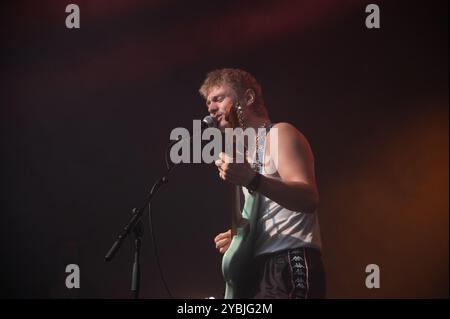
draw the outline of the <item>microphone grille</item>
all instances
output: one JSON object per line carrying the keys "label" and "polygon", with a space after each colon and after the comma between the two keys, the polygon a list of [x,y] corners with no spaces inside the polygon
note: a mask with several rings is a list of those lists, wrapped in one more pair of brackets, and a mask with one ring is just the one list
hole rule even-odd
{"label": "microphone grille", "polygon": [[213,117],[208,115],[204,117],[203,122],[206,123],[209,128],[215,128],[217,126],[215,121],[214,121]]}

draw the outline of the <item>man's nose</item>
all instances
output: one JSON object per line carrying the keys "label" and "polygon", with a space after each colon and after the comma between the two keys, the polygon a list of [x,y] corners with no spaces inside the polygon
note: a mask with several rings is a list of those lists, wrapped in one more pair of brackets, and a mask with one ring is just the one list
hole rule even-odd
{"label": "man's nose", "polygon": [[208,112],[212,115],[213,115],[217,112],[218,108],[216,103],[212,103],[210,104],[209,104],[208,108]]}

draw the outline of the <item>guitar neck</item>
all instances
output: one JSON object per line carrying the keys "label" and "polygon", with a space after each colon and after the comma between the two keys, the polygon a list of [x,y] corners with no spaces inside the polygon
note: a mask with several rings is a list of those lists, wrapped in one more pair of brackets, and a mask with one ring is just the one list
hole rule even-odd
{"label": "guitar neck", "polygon": [[232,235],[234,236],[236,234],[236,230],[240,223],[242,218],[240,207],[240,187],[236,185],[232,185],[231,188],[231,204],[232,202],[231,213],[232,217],[231,224]]}

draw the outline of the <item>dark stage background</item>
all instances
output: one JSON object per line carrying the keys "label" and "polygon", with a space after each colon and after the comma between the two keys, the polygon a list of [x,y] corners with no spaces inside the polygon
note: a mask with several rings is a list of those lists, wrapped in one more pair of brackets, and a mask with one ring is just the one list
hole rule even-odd
{"label": "dark stage background", "polygon": [[[308,137],[316,158],[316,171],[321,198],[319,214],[330,298],[448,298],[448,1],[376,1],[381,10],[381,30],[365,28],[365,6],[373,1],[142,1],[75,1],[81,9],[81,29],[65,28],[65,6],[71,2],[44,0],[3,4],[1,11],[2,54],[1,81],[1,119],[2,181],[0,284],[1,298],[132,298],[129,289],[133,244],[128,239],[111,264],[102,259],[119,230],[127,221],[132,207],[140,206],[152,183],[164,172],[163,153],[173,127],[192,127],[192,119],[200,119],[208,113],[197,91],[207,71],[222,67],[240,67],[254,74],[261,84],[272,120],[291,122]],[[212,237],[229,227],[229,205],[226,200],[227,187],[219,181],[214,165],[194,164],[180,166],[155,201],[153,221],[161,265],[169,287],[176,298],[220,297],[223,289],[220,267],[221,256],[215,250]],[[167,298],[156,264],[146,222],[142,261],[142,298]],[[65,287],[65,265],[74,263],[81,267],[81,288],[69,290]],[[365,286],[365,266],[374,263],[381,267],[381,288],[369,290]]]}

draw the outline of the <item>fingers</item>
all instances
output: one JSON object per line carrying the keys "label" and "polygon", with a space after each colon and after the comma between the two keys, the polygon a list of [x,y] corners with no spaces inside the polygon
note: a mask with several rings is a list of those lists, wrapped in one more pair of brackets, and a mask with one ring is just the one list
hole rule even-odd
{"label": "fingers", "polygon": [[215,162],[216,167],[217,165],[219,178],[230,184],[237,185],[247,185],[248,183],[254,175],[254,171],[248,162],[244,160],[244,163],[235,163],[226,161],[227,155],[222,152],[219,157]]}
{"label": "fingers", "polygon": [[219,252],[223,254],[224,253],[226,252],[230,245],[230,244],[227,245],[219,249]]}
{"label": "fingers", "polygon": [[227,176],[231,176],[229,175],[230,173],[228,172],[227,174],[228,168],[228,163],[223,162],[221,159],[219,159],[215,161],[215,165],[218,167],[219,175],[220,178],[225,181],[226,179],[227,181]]}
{"label": "fingers", "polygon": [[225,238],[223,239],[222,239],[216,242],[216,248],[219,249],[227,245],[231,242],[231,239],[229,238]]}
{"label": "fingers", "polygon": [[223,161],[221,162],[224,163],[232,163],[233,161],[233,157],[223,152],[220,152],[219,155],[219,160]]}
{"label": "fingers", "polygon": [[229,247],[231,243],[231,229],[223,233],[218,234],[214,239],[215,245],[216,243],[216,248],[218,249],[220,253],[224,254]]}
{"label": "fingers", "polygon": [[214,242],[216,242],[222,239],[227,237],[231,238],[231,229],[227,231],[219,234],[214,238]]}
{"label": "fingers", "polygon": [[235,173],[239,173],[240,172],[235,172],[236,169],[234,168],[233,164],[227,163],[223,161],[219,159],[215,161],[215,164],[218,168],[219,177],[223,180],[229,183],[234,184],[238,184],[240,175]]}
{"label": "fingers", "polygon": [[227,169],[228,167],[228,163],[223,162],[221,159],[219,159],[215,161],[215,165],[217,166],[219,170],[223,171]]}

